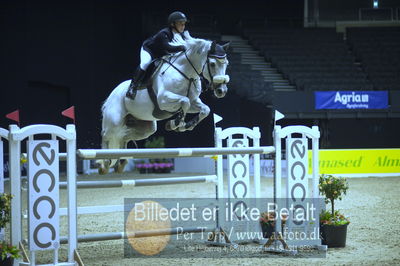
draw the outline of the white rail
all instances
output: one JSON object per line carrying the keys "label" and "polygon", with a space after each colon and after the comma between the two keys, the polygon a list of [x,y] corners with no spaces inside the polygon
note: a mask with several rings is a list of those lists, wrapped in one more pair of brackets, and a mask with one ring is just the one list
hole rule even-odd
{"label": "white rail", "polygon": [[214,147],[206,148],[175,148],[153,149],[78,149],[77,152],[78,156],[83,159],[108,159],[131,158],[145,158],[188,157],[197,157],[218,155],[241,154],[267,154],[276,152],[274,146],[262,146],[260,147],[240,147],[212,148]]}

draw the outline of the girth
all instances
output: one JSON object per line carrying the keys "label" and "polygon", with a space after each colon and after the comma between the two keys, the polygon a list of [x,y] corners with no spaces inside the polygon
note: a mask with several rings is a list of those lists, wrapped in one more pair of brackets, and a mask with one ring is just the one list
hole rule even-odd
{"label": "girth", "polygon": [[150,81],[147,85],[147,90],[151,100],[152,101],[154,105],[154,109],[152,114],[153,116],[154,117],[161,120],[169,118],[179,112],[171,112],[165,111],[160,109],[157,99],[157,97],[155,93],[151,82]]}

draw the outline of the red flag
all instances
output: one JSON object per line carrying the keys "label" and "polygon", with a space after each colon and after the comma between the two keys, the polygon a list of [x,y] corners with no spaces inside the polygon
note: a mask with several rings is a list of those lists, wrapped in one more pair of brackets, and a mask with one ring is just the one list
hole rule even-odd
{"label": "red flag", "polygon": [[75,124],[75,110],[74,106],[71,106],[71,107],[61,112],[63,113],[60,113],[64,116],[65,116],[72,119],[74,124]]}
{"label": "red flag", "polygon": [[15,111],[10,113],[6,115],[6,119],[7,118],[11,120],[15,121],[19,124],[18,125],[20,124],[20,119],[19,110],[17,110]]}

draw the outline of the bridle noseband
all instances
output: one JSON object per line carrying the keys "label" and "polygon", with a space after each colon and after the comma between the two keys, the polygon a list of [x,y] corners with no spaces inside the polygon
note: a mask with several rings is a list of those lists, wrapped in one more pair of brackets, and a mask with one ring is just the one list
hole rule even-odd
{"label": "bridle noseband", "polygon": [[[208,53],[206,62],[203,66],[202,73],[204,73],[204,69],[206,64],[207,66],[209,76],[211,83],[211,89],[214,90],[220,86],[229,82],[229,76],[227,75],[214,75],[213,77],[210,67],[210,58],[213,58],[217,60],[218,61],[226,60],[226,54],[223,56],[222,57],[213,55],[209,53]],[[205,89],[210,89],[209,86]],[[204,79],[205,79],[204,75],[202,75]],[[220,63],[224,63],[226,62],[222,62]]]}

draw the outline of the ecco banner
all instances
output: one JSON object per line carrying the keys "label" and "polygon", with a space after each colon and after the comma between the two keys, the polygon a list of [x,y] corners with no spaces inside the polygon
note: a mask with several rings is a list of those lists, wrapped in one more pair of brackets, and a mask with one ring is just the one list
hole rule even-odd
{"label": "ecco banner", "polygon": [[4,193],[4,172],[3,168],[4,164],[3,159],[3,140],[2,142],[0,138],[0,193]]}
{"label": "ecco banner", "polygon": [[[231,227],[236,232],[231,240],[243,242],[249,241],[252,236],[248,235],[249,239],[236,239],[237,232],[256,231],[260,229],[258,224],[253,224],[245,223],[246,217],[248,214],[248,207],[250,203],[244,199],[250,198],[251,194],[250,187],[249,154],[230,154],[228,157],[229,172],[228,173],[228,180],[229,194],[228,192],[229,204],[233,207],[228,209],[227,216],[222,220],[225,220],[224,227]],[[247,138],[242,138],[240,139],[227,139],[227,147],[249,147],[249,142]]]}
{"label": "ecco banner", "polygon": [[315,99],[315,109],[388,109],[388,91],[314,91]]}
{"label": "ecco banner", "polygon": [[[311,235],[315,228],[315,220],[311,219],[311,217],[307,217],[307,211],[310,201],[306,198],[310,198],[309,181],[307,177],[308,151],[307,153],[308,142],[308,138],[286,138],[286,153],[288,174],[287,179],[287,195],[289,206],[293,206],[290,211],[287,225],[290,232],[300,235],[303,234],[307,236]],[[287,242],[291,244],[291,241]]]}
{"label": "ecco banner", "polygon": [[[233,199],[248,198],[250,197],[249,188],[250,183],[249,162],[249,154],[229,154],[228,157],[228,163],[230,171],[229,174],[229,198]],[[228,147],[248,147],[248,139],[228,139]]]}
{"label": "ecco banner", "polygon": [[58,140],[48,140],[44,141],[36,140],[31,140],[27,143],[28,147],[28,158],[29,164],[28,169],[29,191],[28,189],[29,221],[28,219],[29,229],[28,231],[29,239],[28,245],[30,250],[41,250],[54,249],[59,247],[59,195],[59,173]]}

